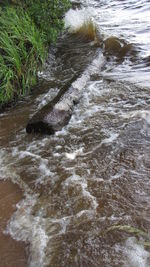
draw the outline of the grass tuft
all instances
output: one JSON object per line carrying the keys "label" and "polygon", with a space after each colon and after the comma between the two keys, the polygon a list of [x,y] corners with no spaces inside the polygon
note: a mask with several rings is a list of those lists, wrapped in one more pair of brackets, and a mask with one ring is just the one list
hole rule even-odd
{"label": "grass tuft", "polygon": [[29,90],[36,82],[36,74],[39,67],[44,62],[46,55],[46,39],[45,35],[42,31],[37,28],[29,16],[24,10],[20,8],[7,7],[0,10],[0,105],[6,104],[14,99],[15,99],[26,94]]}
{"label": "grass tuft", "polygon": [[63,29],[63,16],[67,9],[69,8],[70,4],[69,0],[42,0],[44,1],[36,0],[2,0],[0,4],[0,109],[9,103],[28,93],[31,87],[37,83],[37,72],[44,62],[46,57],[48,44],[55,42],[59,32]]}
{"label": "grass tuft", "polygon": [[46,52],[45,43],[46,43],[45,36],[35,25],[29,16],[24,10],[20,8],[15,9],[11,7],[7,7],[0,11],[0,107],[9,102],[17,98],[26,94],[29,90],[36,82],[36,74],[39,67],[43,63],[46,56]]}

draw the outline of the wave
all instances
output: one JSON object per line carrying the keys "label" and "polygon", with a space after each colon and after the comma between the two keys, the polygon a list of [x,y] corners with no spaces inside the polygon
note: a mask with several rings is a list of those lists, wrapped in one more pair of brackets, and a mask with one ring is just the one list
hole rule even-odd
{"label": "wave", "polygon": [[66,13],[65,20],[65,27],[70,33],[79,35],[91,41],[96,41],[97,39],[97,32],[98,28],[95,22],[93,16],[92,18],[91,11],[88,9],[77,9],[75,10],[71,9]]}
{"label": "wave", "polygon": [[123,58],[128,55],[133,54],[134,49],[132,44],[128,43],[124,40],[115,36],[109,36],[107,32],[103,32],[98,26],[96,22],[93,17],[92,12],[94,10],[87,8],[83,8],[81,9],[74,9],[76,10],[71,9],[66,13],[65,20],[65,27],[68,31],[69,33],[74,34],[85,39],[89,41],[94,41],[94,43],[101,47],[106,55],[114,55],[120,58]]}

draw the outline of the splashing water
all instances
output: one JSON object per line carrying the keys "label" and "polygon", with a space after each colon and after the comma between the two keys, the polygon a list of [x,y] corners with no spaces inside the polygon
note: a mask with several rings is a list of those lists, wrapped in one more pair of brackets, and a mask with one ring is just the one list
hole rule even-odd
{"label": "splashing water", "polygon": [[90,9],[72,10],[72,9],[68,11],[65,17],[65,25],[66,29],[68,29],[70,33],[72,33],[80,35],[92,41],[96,41],[96,35],[97,29],[96,24],[94,21],[94,19],[91,13],[91,11]]}

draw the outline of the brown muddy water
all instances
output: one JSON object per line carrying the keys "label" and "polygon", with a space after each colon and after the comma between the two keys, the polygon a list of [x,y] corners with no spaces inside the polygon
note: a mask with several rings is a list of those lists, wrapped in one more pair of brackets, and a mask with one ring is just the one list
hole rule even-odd
{"label": "brown muddy water", "polygon": [[[106,0],[98,1],[91,1],[77,1],[78,9],[71,10],[66,14],[65,22],[69,32],[62,35],[56,46],[50,48],[48,60],[42,73],[39,73],[40,81],[38,90],[14,107],[0,115],[0,244],[0,267],[47,267],[150,267],[150,115],[150,85],[149,81],[150,67],[150,1],[125,1]],[[57,94],[60,87],[75,77],[72,86],[80,88],[82,92],[81,100],[74,110],[73,115],[68,125],[61,131],[52,136],[26,135],[25,127],[30,117]],[[128,45],[126,53],[121,53],[116,50],[122,48],[124,44]],[[96,33],[97,38],[92,37],[92,31]]]}

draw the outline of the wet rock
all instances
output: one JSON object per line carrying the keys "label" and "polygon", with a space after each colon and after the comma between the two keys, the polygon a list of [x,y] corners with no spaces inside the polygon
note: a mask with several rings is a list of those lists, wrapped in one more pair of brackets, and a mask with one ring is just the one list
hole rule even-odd
{"label": "wet rock", "polygon": [[77,9],[78,7],[78,10],[81,6],[81,3],[77,1],[73,1],[71,2],[72,8],[73,9]]}
{"label": "wet rock", "polygon": [[126,55],[130,53],[133,47],[132,48],[132,44],[128,44],[123,40],[116,37],[111,37],[107,38],[104,42],[105,53],[106,52],[108,54],[117,56],[121,58],[125,57]]}
{"label": "wet rock", "polygon": [[118,54],[121,49],[121,44],[119,39],[115,37],[111,37],[107,38],[104,42],[105,50],[107,53],[115,54]]}
{"label": "wet rock", "polygon": [[124,44],[124,45],[121,49],[119,53],[120,58],[121,57],[125,57],[128,53],[129,54],[132,49],[132,44]]}

